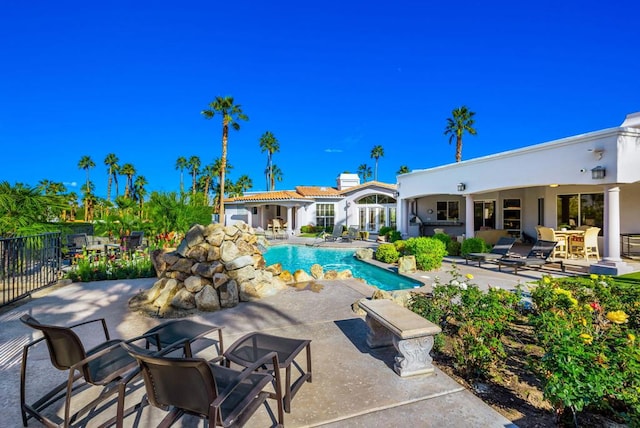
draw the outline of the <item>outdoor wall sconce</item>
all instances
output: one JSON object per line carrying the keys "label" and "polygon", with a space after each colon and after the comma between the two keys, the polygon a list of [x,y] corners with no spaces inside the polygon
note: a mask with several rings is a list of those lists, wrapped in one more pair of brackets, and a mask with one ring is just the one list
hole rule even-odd
{"label": "outdoor wall sconce", "polygon": [[598,166],[590,170],[592,174],[592,179],[596,180],[600,179],[604,179],[606,175],[606,170],[603,166]]}
{"label": "outdoor wall sconce", "polygon": [[466,187],[465,183],[458,183],[457,188],[457,190],[461,192],[465,190],[466,188]]}

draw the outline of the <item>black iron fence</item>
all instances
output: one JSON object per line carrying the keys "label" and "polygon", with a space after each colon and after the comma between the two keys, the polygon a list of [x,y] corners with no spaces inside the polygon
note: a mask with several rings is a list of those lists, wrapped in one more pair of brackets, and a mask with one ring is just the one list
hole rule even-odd
{"label": "black iron fence", "polygon": [[61,232],[54,232],[31,236],[0,239],[0,281],[2,294],[0,302],[0,306],[13,302],[27,296],[34,291],[38,290],[53,284],[58,280],[61,267]]}

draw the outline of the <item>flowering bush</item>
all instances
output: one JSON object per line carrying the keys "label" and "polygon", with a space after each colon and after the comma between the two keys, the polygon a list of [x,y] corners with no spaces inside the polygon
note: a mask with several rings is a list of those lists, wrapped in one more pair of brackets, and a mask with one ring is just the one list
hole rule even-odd
{"label": "flowering bush", "polygon": [[636,339],[638,331],[638,315],[640,308],[640,291],[626,284],[620,284],[605,276],[592,275],[588,278],[568,278],[560,280],[545,276],[532,293],[535,311],[531,317],[540,346],[544,349],[544,357],[533,365],[542,381],[545,398],[549,400],[560,415],[567,409],[574,415],[587,407],[612,411],[628,421],[638,423],[640,419],[640,348]]}
{"label": "flowering bush", "polygon": [[75,282],[79,281],[84,282],[114,279],[126,279],[152,277],[156,275],[155,270],[149,256],[148,252],[121,252],[118,258],[115,254],[106,254],[98,255],[87,253],[86,251],[77,257],[71,270],[66,273],[65,277],[70,279]]}
{"label": "flowering bush", "polygon": [[469,378],[486,377],[506,356],[501,339],[506,332],[517,313],[516,308],[520,300],[519,294],[498,288],[491,288],[486,292],[481,291],[478,286],[471,283],[473,275],[462,277],[454,267],[452,280],[446,284],[441,284],[437,281],[430,296],[416,293],[412,295],[409,306],[411,310],[437,324],[442,328],[445,338],[439,336],[435,343],[435,350],[441,349],[446,341],[450,342],[458,369]]}

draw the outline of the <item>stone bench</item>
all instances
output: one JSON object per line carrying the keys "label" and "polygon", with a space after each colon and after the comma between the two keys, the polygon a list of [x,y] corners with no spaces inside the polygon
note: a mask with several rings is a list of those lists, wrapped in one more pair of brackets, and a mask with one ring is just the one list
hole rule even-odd
{"label": "stone bench", "polygon": [[369,347],[374,348],[393,345],[398,353],[395,358],[394,370],[402,377],[424,374],[433,374],[434,370],[430,354],[433,344],[435,335],[441,332],[440,327],[420,316],[390,300],[378,299],[374,300],[361,300],[358,305],[366,312],[366,322],[369,328],[367,343]]}

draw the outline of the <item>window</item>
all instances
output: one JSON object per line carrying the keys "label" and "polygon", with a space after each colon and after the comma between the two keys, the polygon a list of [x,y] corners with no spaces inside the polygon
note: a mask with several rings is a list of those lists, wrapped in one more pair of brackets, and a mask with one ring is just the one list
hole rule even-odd
{"label": "window", "polygon": [[355,202],[361,204],[396,204],[397,200],[392,197],[380,194],[375,194],[366,196]]}
{"label": "window", "polygon": [[557,200],[557,227],[563,227],[595,226],[603,229],[604,204],[604,193],[596,193],[594,194],[582,194],[558,195]]}
{"label": "window", "polygon": [[252,213],[253,215],[257,215],[258,213],[258,208],[256,207],[252,207]]}
{"label": "window", "polygon": [[438,201],[436,205],[437,209],[437,221],[457,221],[459,218],[459,201]]}
{"label": "window", "polygon": [[323,227],[334,227],[334,216],[335,218],[334,204],[317,204],[316,209],[316,225]]}
{"label": "window", "polygon": [[279,217],[281,216],[281,206],[279,205],[277,206],[276,207],[276,216]]}

